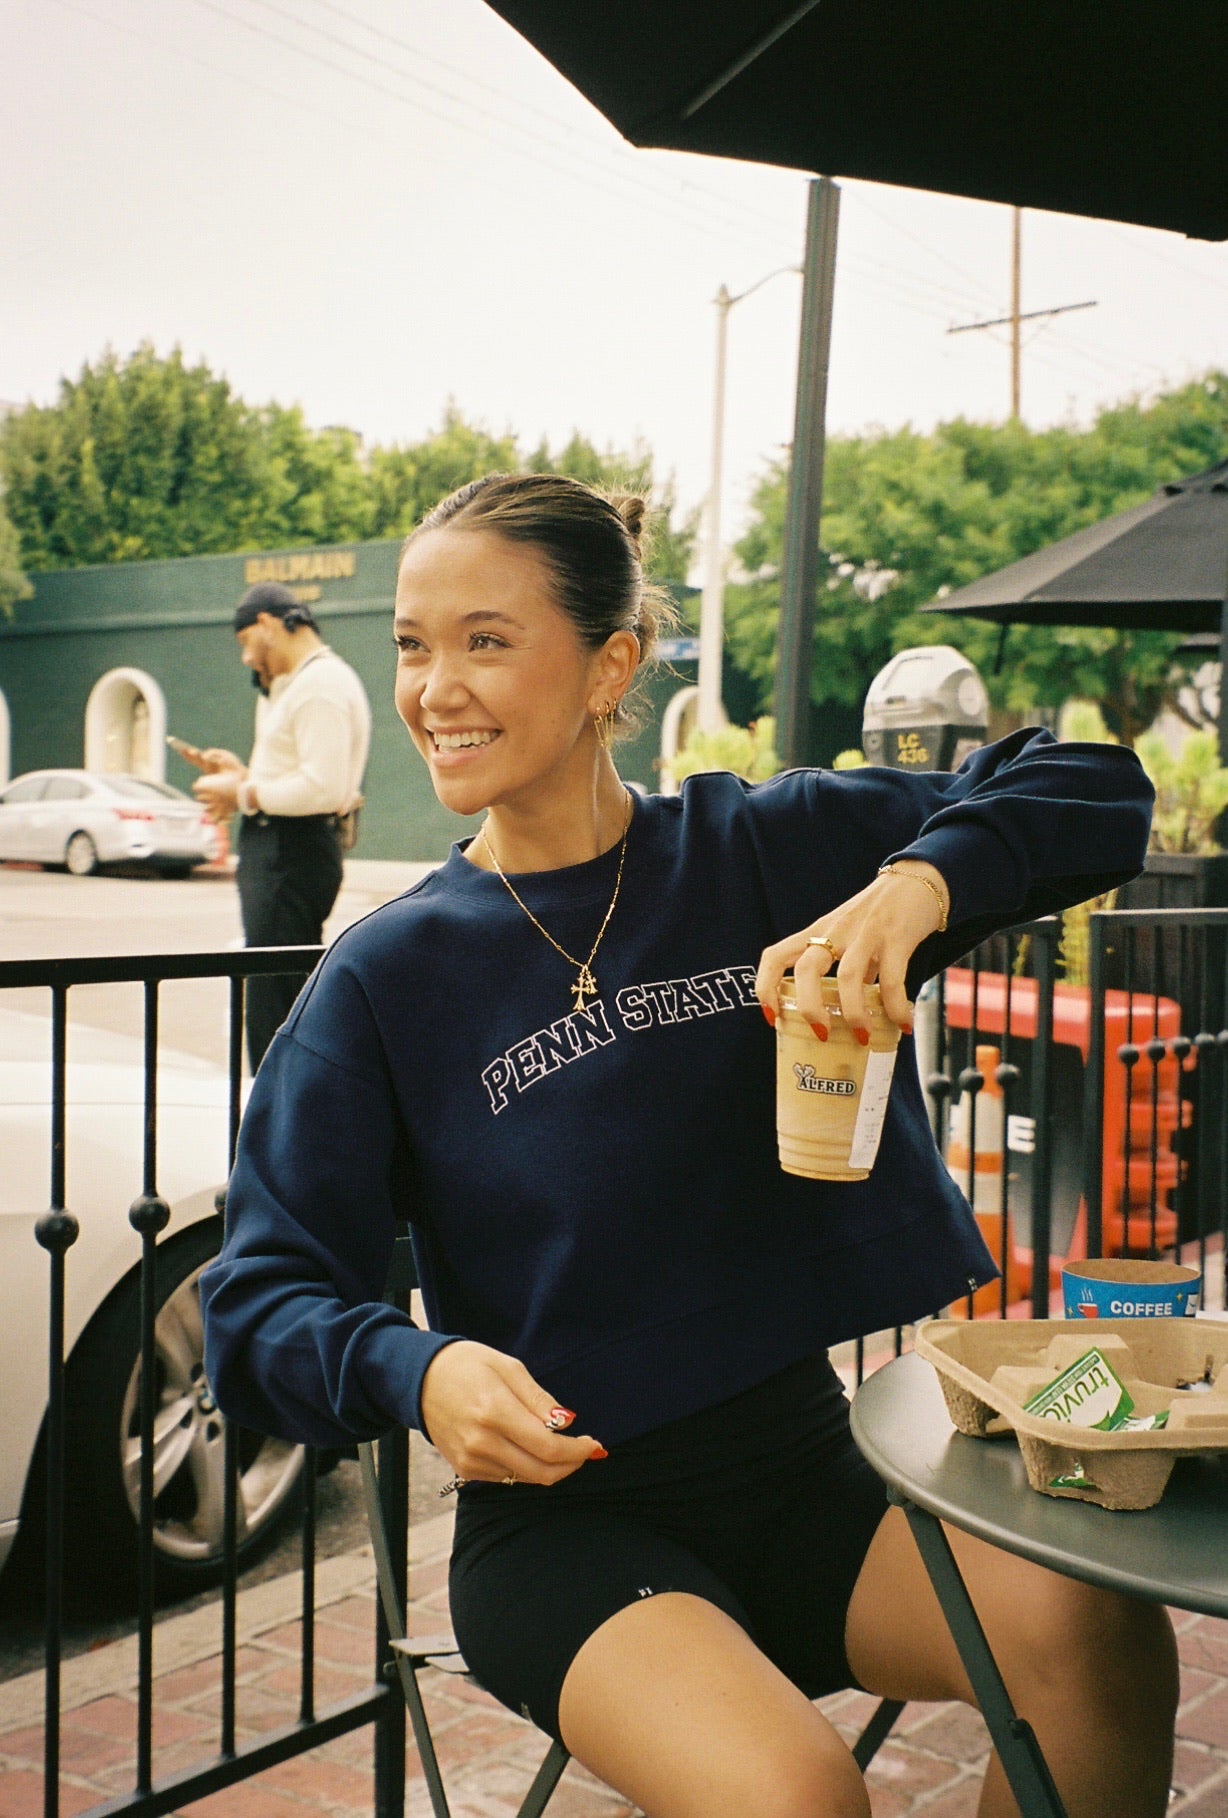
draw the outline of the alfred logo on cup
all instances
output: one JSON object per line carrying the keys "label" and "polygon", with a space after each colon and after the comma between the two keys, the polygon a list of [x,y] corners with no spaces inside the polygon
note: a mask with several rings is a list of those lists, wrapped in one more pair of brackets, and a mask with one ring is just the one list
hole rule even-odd
{"label": "alfred logo on cup", "polygon": [[836,1096],[851,1096],[856,1094],[858,1088],[855,1080],[848,1078],[837,1078],[823,1077],[817,1074],[815,1068],[811,1064],[794,1063],[793,1071],[797,1079],[797,1090]]}
{"label": "alfred logo on cup", "polygon": [[819,1041],[813,1027],[797,1009],[794,981],[788,974],[781,986],[776,1031],[777,1134],[780,1162],[784,1171],[817,1181],[855,1181],[865,1179],[874,1162],[887,1110],[900,1029],[884,1015],[877,985],[866,986],[865,1000],[868,1042],[858,1038],[843,1016],[837,980],[829,975],[821,981],[820,994],[828,1029],[827,1040]]}

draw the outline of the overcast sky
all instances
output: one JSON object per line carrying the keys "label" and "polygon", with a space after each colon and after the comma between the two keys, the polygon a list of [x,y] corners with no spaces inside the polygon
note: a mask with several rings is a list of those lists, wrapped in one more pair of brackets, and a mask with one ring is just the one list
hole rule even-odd
{"label": "overcast sky", "polygon": [[[0,8],[0,401],[43,401],[109,343],[126,355],[143,339],[204,359],[250,401],[299,402],[310,424],[346,423],[372,441],[417,440],[438,424],[448,400],[491,429],[559,444],[577,427],[602,445],[646,440],[687,506],[703,499],[710,460],[715,291],[739,291],[801,258],[806,178],[799,174],[634,149],[479,0],[4,0]],[[828,424],[837,431],[1007,414],[1008,352],[1000,332],[947,335],[949,326],[1003,313],[1009,304],[1009,210],[850,181],[843,184]],[[1228,365],[1228,250],[1164,233],[1032,212],[1024,216],[1023,309],[1095,300],[1097,307],[1030,329],[1023,364],[1023,416],[1032,425],[1088,420],[1099,405]],[[731,317],[724,518],[736,534],[756,475],[791,437],[800,279],[786,271],[735,309]]]}

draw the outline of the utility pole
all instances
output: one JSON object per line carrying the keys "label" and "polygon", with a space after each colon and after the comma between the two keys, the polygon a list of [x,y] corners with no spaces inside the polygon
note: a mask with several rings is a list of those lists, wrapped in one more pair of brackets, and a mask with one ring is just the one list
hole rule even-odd
{"label": "utility pole", "polygon": [[1026,312],[1021,312],[1021,242],[1022,208],[1015,206],[1012,212],[1011,302],[1008,316],[948,327],[947,335],[1009,326],[1011,333],[1011,399],[1010,418],[1017,421],[1021,414],[1021,324],[1025,321],[1050,318],[1062,314],[1098,306],[1094,300]]}
{"label": "utility pole", "polygon": [[705,539],[698,678],[697,727],[703,733],[717,732],[724,722],[722,695],[724,561],[720,538],[720,512],[723,466],[723,447],[728,316],[733,308],[774,278],[788,272],[801,272],[801,266],[784,266],[771,271],[738,294],[732,296],[723,282],[714,301],[717,312],[716,356],[710,484],[705,515]]}
{"label": "utility pole", "polygon": [[720,512],[722,480],[726,358],[728,315],[734,301],[723,282],[714,300],[717,311],[716,362],[710,483],[706,517],[706,544],[700,622],[700,641],[696,724],[701,733],[718,731],[723,720],[722,689],[724,568],[720,537]]}
{"label": "utility pole", "polygon": [[833,305],[840,190],[830,178],[820,176],[809,184],[796,409],[784,534],[776,678],[777,750],[785,768],[808,763],[810,684],[813,661],[813,629],[820,561],[819,531],[825,449],[825,419]]}
{"label": "utility pole", "polygon": [[1021,334],[1020,304],[1021,294],[1021,231],[1022,209],[1016,205],[1012,210],[1011,330],[1011,419],[1018,420],[1020,416],[1020,368]]}

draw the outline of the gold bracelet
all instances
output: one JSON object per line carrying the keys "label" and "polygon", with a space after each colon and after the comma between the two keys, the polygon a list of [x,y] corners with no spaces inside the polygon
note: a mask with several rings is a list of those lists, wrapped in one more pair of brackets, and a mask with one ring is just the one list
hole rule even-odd
{"label": "gold bracelet", "polygon": [[928,890],[938,905],[941,917],[936,932],[946,932],[948,925],[948,907],[939,891],[932,881],[922,874],[900,869],[896,863],[888,863],[879,868],[877,875],[890,874],[916,881]]}

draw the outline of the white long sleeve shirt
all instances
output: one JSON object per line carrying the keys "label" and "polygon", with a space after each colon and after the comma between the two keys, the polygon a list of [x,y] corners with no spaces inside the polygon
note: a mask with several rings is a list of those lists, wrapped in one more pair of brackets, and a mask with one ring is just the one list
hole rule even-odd
{"label": "white long sleeve shirt", "polygon": [[328,646],[315,650],[289,674],[275,678],[267,695],[257,703],[255,738],[248,775],[257,808],[268,815],[294,817],[347,812],[358,801],[370,743],[371,713],[365,690],[355,671]]}

